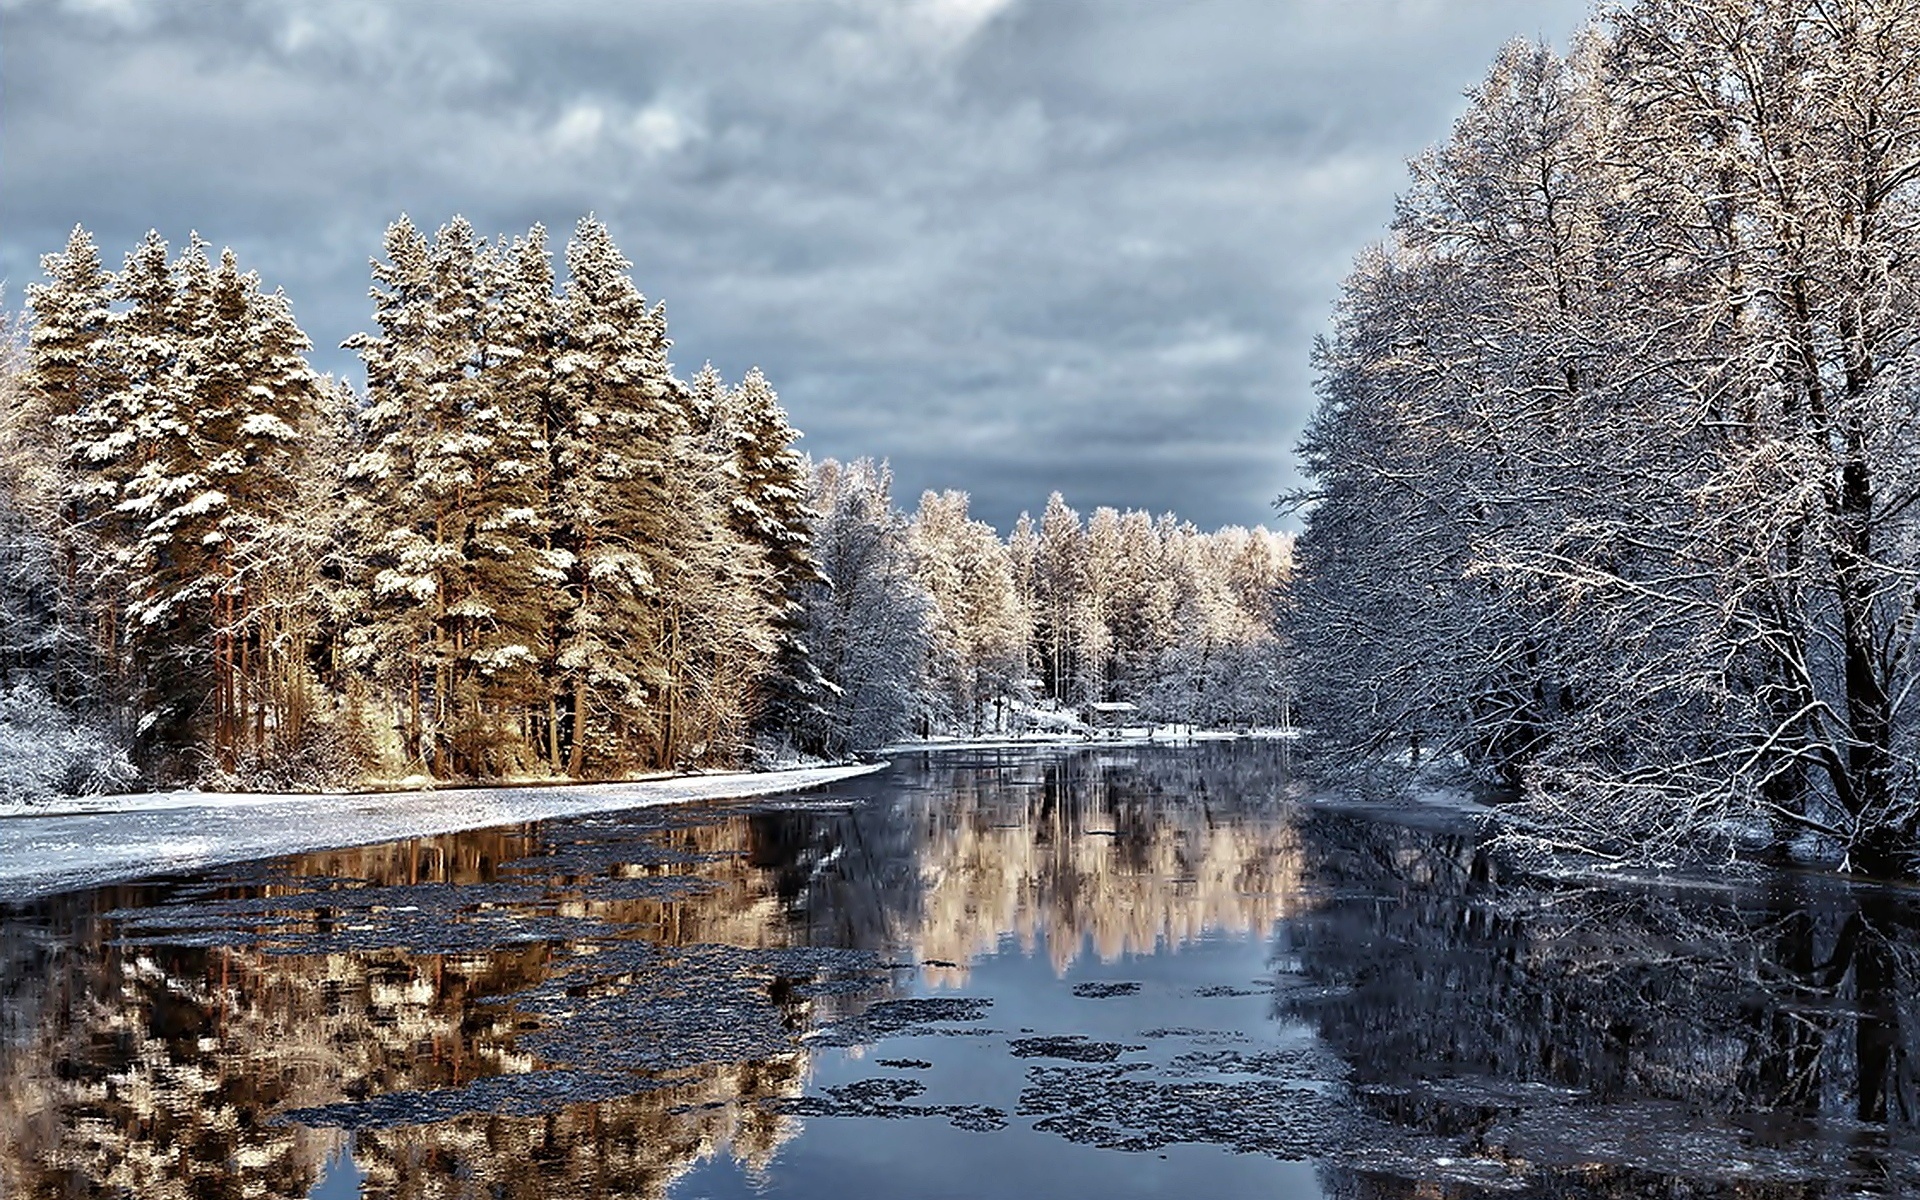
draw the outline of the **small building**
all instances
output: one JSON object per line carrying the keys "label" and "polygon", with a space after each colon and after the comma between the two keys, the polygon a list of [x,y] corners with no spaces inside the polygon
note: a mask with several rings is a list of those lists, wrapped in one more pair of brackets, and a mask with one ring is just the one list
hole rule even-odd
{"label": "small building", "polygon": [[1128,702],[1096,702],[1087,706],[1087,723],[1096,734],[1104,734],[1110,737],[1117,737],[1138,712],[1138,706]]}

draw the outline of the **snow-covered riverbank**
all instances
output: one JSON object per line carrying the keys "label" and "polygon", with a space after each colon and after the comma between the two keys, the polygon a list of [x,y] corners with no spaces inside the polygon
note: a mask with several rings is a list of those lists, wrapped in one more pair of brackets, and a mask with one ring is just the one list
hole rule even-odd
{"label": "snow-covered riverbank", "polygon": [[1246,739],[1296,740],[1302,731],[1292,728],[1260,728],[1249,731],[1216,730],[1183,726],[1166,725],[1155,727],[1135,726],[1085,733],[1036,733],[970,736],[941,736],[897,742],[882,748],[881,754],[894,754],[964,750],[1041,748],[1052,747],[1076,748],[1122,746],[1177,746],[1196,742],[1229,741]]}
{"label": "snow-covered riverbank", "polygon": [[0,901],[229,862],[636,807],[771,794],[811,788],[879,770],[884,763],[764,772],[699,775],[632,782],[557,786],[468,788],[380,793],[274,795],[183,792],[97,798],[64,806],[59,812],[14,808],[0,815]]}

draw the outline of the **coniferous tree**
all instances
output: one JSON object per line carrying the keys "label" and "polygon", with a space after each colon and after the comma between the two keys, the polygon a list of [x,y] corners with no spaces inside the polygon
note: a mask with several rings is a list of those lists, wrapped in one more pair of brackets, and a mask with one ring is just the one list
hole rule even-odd
{"label": "coniferous tree", "polygon": [[1087,626],[1087,602],[1085,536],[1079,514],[1069,507],[1060,492],[1050,496],[1039,527],[1034,560],[1036,601],[1035,650],[1047,696],[1057,702],[1074,707],[1086,701],[1082,638]]}
{"label": "coniferous tree", "polygon": [[738,540],[758,549],[768,569],[763,601],[777,629],[777,645],[769,674],[763,682],[762,726],[783,731],[805,730],[815,722],[813,707],[823,702],[822,678],[801,635],[802,599],[807,588],[821,579],[810,552],[811,514],[806,504],[807,482],[805,460],[793,446],[798,438],[774,391],[757,367],[752,369],[738,388],[728,391],[718,420],[732,444],[732,468],[738,480],[729,521]]}
{"label": "coniferous tree", "polygon": [[362,545],[365,606],[354,634],[353,664],[372,673],[395,700],[403,756],[423,768],[430,767],[435,751],[431,720],[438,663],[431,657],[441,596],[440,566],[445,556],[442,531],[421,494],[432,485],[433,439],[446,425],[445,415],[435,411],[436,395],[448,372],[433,343],[435,295],[428,240],[404,215],[387,229],[384,241],[386,261],[373,260],[376,333],[356,334],[343,345],[358,352],[366,369],[366,400],[358,421],[362,450],[347,470],[353,489],[354,536]]}
{"label": "coniferous tree", "polygon": [[649,725],[648,701],[670,682],[658,622],[658,597],[680,571],[665,524],[674,519],[668,476],[680,409],[669,364],[664,308],[650,307],[629,276],[630,266],[602,223],[583,218],[566,252],[569,278],[561,305],[565,342],[555,361],[554,486],[555,547],[568,557],[568,586],[559,625],[558,686],[567,703],[568,773],[580,775],[592,761],[607,765],[625,760],[631,740]]}
{"label": "coniferous tree", "polygon": [[657,759],[668,766],[713,760],[738,762],[748,755],[753,728],[759,715],[759,689],[781,639],[776,614],[764,602],[772,587],[772,568],[762,547],[739,536],[733,520],[742,486],[731,429],[722,419],[727,389],[709,363],[680,395],[682,418],[673,443],[669,519],[664,532],[678,564],[678,575],[660,597],[660,621],[667,658],[667,685],[655,705],[658,718]]}
{"label": "coniferous tree", "polygon": [[547,436],[554,409],[548,384],[553,336],[551,278],[540,230],[513,246],[491,247],[459,218],[428,240],[403,217],[387,233],[388,262],[375,264],[377,333],[348,340],[368,365],[369,402],[361,420],[367,447],[349,472],[358,484],[361,520],[373,543],[367,579],[370,618],[361,631],[363,657],[402,692],[405,756],[440,773],[483,774],[525,767],[524,711],[542,700],[537,674],[551,627],[541,595],[557,574],[552,547],[544,544],[551,464]]}
{"label": "coniferous tree", "polygon": [[89,629],[85,652],[68,655],[55,679],[55,694],[73,701],[94,698],[122,716],[132,715],[133,684],[123,645],[126,623],[124,527],[116,508],[132,467],[133,422],[127,408],[127,370],[121,335],[125,325],[113,310],[120,284],[103,266],[91,235],[77,226],[64,253],[42,258],[47,281],[27,288],[34,324],[29,343],[29,381],[59,439],[63,500],[54,536],[70,619]]}
{"label": "coniferous tree", "polygon": [[995,706],[1013,693],[1025,672],[1025,644],[1030,635],[1030,616],[1021,606],[1007,549],[989,525],[969,518],[966,493],[924,493],[909,531],[916,576],[931,603],[927,681],[930,719],[942,726],[980,734],[992,715],[1005,716]]}
{"label": "coniferous tree", "polygon": [[550,464],[546,425],[551,410],[552,358],[556,338],[552,276],[542,228],[513,243],[476,248],[474,265],[457,277],[474,285],[462,301],[474,311],[464,324],[471,355],[460,407],[463,460],[453,517],[461,557],[447,614],[456,665],[453,683],[461,722],[454,738],[462,773],[495,774],[530,767],[525,710],[547,698],[538,674],[550,635],[545,590],[559,578],[543,544],[549,522]]}
{"label": "coniferous tree", "polygon": [[809,588],[804,605],[802,632],[826,683],[827,699],[813,715],[818,728],[806,732],[806,739],[834,755],[877,748],[910,733],[915,710],[924,702],[920,666],[928,657],[932,626],[931,601],[918,583],[912,533],[904,515],[891,502],[891,472],[865,459],[844,465],[829,459],[814,466],[808,506],[815,513],[812,554],[823,578]]}
{"label": "coniferous tree", "polygon": [[42,258],[46,280],[27,287],[31,324],[6,418],[7,445],[17,464],[9,471],[16,519],[24,523],[22,538],[44,544],[52,564],[52,586],[45,591],[45,618],[18,627],[37,631],[22,639],[47,655],[46,687],[55,702],[83,709],[107,706],[122,698],[113,686],[111,650],[119,602],[111,560],[101,539],[100,522],[116,497],[116,481],[83,453],[98,439],[97,429],[111,423],[110,408],[119,390],[119,367],[109,339],[113,285],[90,234],[76,225],[63,252]]}
{"label": "coniferous tree", "polygon": [[[498,680],[489,690],[520,701],[527,708],[530,750],[553,774],[565,770],[566,760],[557,657],[571,555],[556,539],[560,511],[556,488],[556,449],[563,408],[557,388],[555,363],[564,339],[545,227],[536,225],[497,259],[499,311],[490,323],[490,343],[496,363],[489,383],[510,452],[495,470],[501,488],[491,532],[497,555],[488,590],[495,595],[498,628],[508,635],[488,665]],[[530,659],[510,649],[518,644],[530,648]]]}

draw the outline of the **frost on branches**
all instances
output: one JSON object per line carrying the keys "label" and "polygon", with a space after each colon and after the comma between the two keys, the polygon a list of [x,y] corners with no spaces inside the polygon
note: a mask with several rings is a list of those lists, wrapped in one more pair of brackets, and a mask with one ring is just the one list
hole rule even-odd
{"label": "frost on branches", "polygon": [[1418,160],[1388,241],[1359,260],[1319,360],[1321,405],[1301,447],[1315,484],[1302,548],[1297,631],[1311,721],[1359,760],[1456,758],[1522,789],[1511,830],[1530,846],[1645,861],[1816,838],[1871,873],[1911,870],[1920,828],[1920,728],[1912,708],[1920,582],[1916,254],[1920,241],[1920,1],[1642,0],[1604,17],[1565,58],[1523,43],[1506,48],[1448,141]]}
{"label": "frost on branches", "polygon": [[1026,521],[1008,542],[969,516],[964,494],[928,495],[913,519],[894,507],[885,467],[807,463],[771,383],[756,369],[731,386],[710,365],[684,381],[675,374],[664,306],[645,297],[604,223],[582,219],[556,265],[543,228],[492,241],[458,217],[429,234],[402,216],[372,263],[372,327],[348,340],[366,367],[363,392],[315,374],[288,300],[195,235],[176,253],[153,232],[111,272],[84,229],[49,257],[0,371],[0,787],[17,796],[184,780],[273,789],[324,788],[377,779],[585,778],[756,761],[791,748],[843,757],[916,733],[1012,731],[1019,711],[1128,698],[1163,720],[1267,723],[1284,691],[1273,614],[1291,560],[1287,539],[1245,529],[1204,536],[1172,519],[1099,510],[1087,526],[1056,496],[1038,536]]}
{"label": "frost on branches", "polygon": [[[862,461],[849,467],[828,461],[815,472],[816,554],[827,580],[807,604],[807,636],[829,687],[845,690],[853,679],[876,697],[867,739],[890,740],[902,733],[974,736],[1078,727],[1088,704],[1132,702],[1141,721],[1226,728],[1281,725],[1287,722],[1293,685],[1277,620],[1292,568],[1290,536],[1232,527],[1208,535],[1171,517],[1101,508],[1085,524],[1057,493],[1049,502],[1043,537],[1025,515],[1004,541],[991,526],[970,518],[964,492],[925,493],[910,521],[890,508],[887,471]],[[850,720],[846,698],[836,691],[830,730]],[[875,645],[849,644],[862,622],[872,625]],[[861,665],[849,674],[843,666],[849,654]]]}

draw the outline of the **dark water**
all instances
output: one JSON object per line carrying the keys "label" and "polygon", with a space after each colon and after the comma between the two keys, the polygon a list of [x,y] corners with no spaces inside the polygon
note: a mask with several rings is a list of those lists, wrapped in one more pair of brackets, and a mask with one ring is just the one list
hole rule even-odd
{"label": "dark water", "polygon": [[568,820],[313,855],[0,908],[0,1197],[1127,1197],[1824,1197],[1920,1194],[1915,1065],[1920,908],[1912,894],[1787,875],[1742,887],[1573,885],[1507,877],[1470,828],[1440,814],[1299,806],[1277,747],[1242,744],[1021,757],[944,755],[808,796]]}

